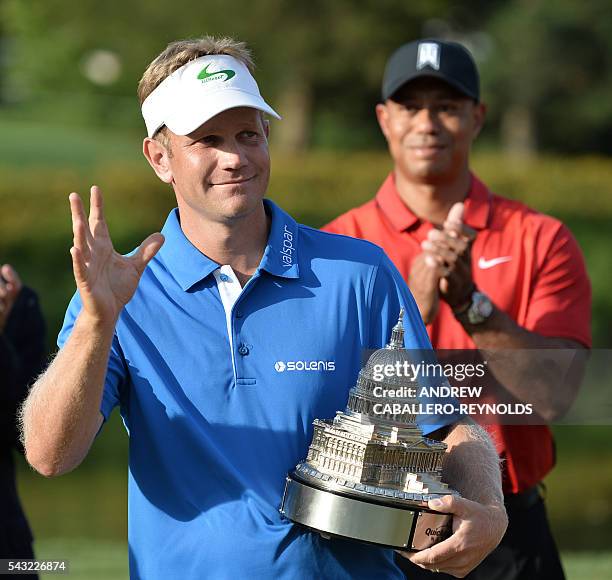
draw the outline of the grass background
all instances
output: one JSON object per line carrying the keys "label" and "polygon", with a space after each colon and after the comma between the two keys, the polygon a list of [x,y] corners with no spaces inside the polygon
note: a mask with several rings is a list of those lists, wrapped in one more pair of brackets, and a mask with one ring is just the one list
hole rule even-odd
{"label": "grass background", "polygon": [[[59,554],[70,553],[69,568],[69,580],[127,580],[129,576],[126,563],[127,559],[127,549],[124,542],[101,541],[97,542],[60,538],[39,542],[37,549],[39,558],[57,559]],[[612,577],[612,557],[611,553],[587,552],[569,552],[563,554],[564,566],[568,580],[605,580]],[[64,576],[52,576],[60,579]],[[41,576],[51,576],[47,573]]]}
{"label": "grass background", "polygon": [[[160,228],[169,209],[174,205],[172,193],[156,179],[140,155],[140,136],[111,131],[92,131],[78,127],[31,125],[8,121],[0,117],[0,229],[0,260],[14,263],[27,283],[39,291],[48,322],[50,350],[74,287],[68,250],[72,239],[67,200],[70,190],[86,194],[91,183],[99,184],[105,193],[108,220],[117,250],[127,253],[149,233]],[[91,453],[79,470],[55,480],[47,480],[33,473],[19,460],[19,483],[23,501],[35,534],[37,555],[42,558],[64,558],[71,561],[71,578],[110,579],[127,578],[127,521],[127,438],[116,414],[95,444]],[[527,163],[511,162],[494,152],[481,150],[474,155],[474,167],[479,176],[498,193],[521,200],[568,223],[582,247],[593,286],[594,301],[593,330],[595,347],[612,347],[612,301],[609,252],[612,245],[612,161],[602,158],[540,158]],[[570,579],[612,579],[612,462],[610,426],[557,426],[558,465],[547,479],[549,515]],[[293,158],[274,150],[270,196],[302,222],[317,227],[372,196],[391,167],[385,151],[344,154],[315,153]]]}

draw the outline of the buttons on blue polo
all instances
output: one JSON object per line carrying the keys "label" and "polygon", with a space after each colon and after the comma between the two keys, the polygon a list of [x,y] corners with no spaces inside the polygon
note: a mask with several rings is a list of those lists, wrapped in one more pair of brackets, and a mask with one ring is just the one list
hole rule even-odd
{"label": "buttons on blue polo", "polygon": [[232,280],[232,278],[226,274],[225,273],[221,273],[219,276],[220,280],[223,282],[231,282]]}
{"label": "buttons on blue polo", "polygon": [[241,344],[238,349],[238,353],[243,356],[244,356],[248,355],[250,351],[247,345],[243,344]]}

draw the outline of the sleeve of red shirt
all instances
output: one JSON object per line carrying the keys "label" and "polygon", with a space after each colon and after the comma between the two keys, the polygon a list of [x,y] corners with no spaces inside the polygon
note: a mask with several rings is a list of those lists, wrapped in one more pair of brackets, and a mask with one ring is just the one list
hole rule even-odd
{"label": "sleeve of red shirt", "polygon": [[354,237],[361,237],[358,232],[358,229],[355,221],[351,216],[351,212],[347,212],[322,227],[321,230],[331,233],[339,234]]}
{"label": "sleeve of red shirt", "polygon": [[533,290],[529,303],[525,325],[527,329],[545,336],[572,339],[587,347],[591,347],[591,310],[592,300],[590,283],[581,251],[574,237],[566,226],[555,220],[557,227],[549,230],[550,235],[540,234],[538,242],[542,244],[543,253],[537,252],[543,257],[536,273]]}

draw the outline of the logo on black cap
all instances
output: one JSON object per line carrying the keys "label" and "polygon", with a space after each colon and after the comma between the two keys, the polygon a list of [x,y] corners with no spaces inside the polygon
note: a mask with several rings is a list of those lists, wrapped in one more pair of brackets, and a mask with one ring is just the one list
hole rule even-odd
{"label": "logo on black cap", "polygon": [[419,44],[418,48],[416,69],[420,70],[427,66],[429,66],[436,70],[440,70],[440,46],[436,43],[427,42]]}

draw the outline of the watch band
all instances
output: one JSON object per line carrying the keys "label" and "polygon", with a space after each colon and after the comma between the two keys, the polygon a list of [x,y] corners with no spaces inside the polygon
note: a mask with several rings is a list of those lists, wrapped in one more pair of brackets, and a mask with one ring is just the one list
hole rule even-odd
{"label": "watch band", "polygon": [[452,310],[455,315],[456,316],[465,312],[469,309],[472,303],[473,299],[473,295],[477,288],[473,285],[469,293],[467,300],[457,307],[453,307]]}

